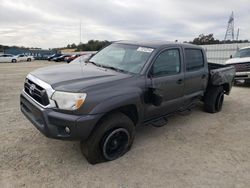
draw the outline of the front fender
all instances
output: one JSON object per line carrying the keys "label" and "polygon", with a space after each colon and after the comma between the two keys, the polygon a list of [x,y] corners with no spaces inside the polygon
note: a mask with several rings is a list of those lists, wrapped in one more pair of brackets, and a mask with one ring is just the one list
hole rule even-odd
{"label": "front fender", "polygon": [[100,113],[104,114],[106,113],[117,109],[128,105],[135,105],[138,113],[139,119],[139,120],[142,118],[144,110],[143,105],[143,98],[137,93],[131,93],[129,94],[124,94],[113,97],[98,104],[90,111],[90,114],[100,114]]}

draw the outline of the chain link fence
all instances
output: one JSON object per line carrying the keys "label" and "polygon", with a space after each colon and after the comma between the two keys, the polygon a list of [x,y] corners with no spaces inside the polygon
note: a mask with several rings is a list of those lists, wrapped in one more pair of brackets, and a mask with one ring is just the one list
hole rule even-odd
{"label": "chain link fence", "polygon": [[232,44],[224,44],[206,45],[200,45],[205,49],[207,57],[209,62],[219,63],[221,64],[225,63],[225,61],[229,59],[231,55],[233,55],[241,48],[245,47],[250,46],[250,43],[236,43]]}

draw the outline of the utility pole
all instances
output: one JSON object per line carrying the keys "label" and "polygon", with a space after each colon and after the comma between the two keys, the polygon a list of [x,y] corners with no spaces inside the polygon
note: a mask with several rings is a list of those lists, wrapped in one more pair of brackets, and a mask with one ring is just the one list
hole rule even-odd
{"label": "utility pole", "polygon": [[224,41],[229,40],[234,40],[234,12],[232,12],[231,16],[229,18],[227,29],[225,34]]}
{"label": "utility pole", "polygon": [[81,18],[80,21],[80,45],[82,42],[82,27]]}
{"label": "utility pole", "polygon": [[239,33],[240,29],[238,27],[236,38],[237,42],[239,38]]}

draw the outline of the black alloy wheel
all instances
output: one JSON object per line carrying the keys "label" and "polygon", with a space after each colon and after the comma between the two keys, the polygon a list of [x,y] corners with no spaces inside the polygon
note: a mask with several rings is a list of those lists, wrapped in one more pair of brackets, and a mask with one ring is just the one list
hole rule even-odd
{"label": "black alloy wheel", "polygon": [[130,136],[128,131],[124,128],[119,128],[117,129],[116,129],[111,132],[105,137],[102,149],[103,149],[103,155],[106,160],[113,160],[123,155],[127,150],[129,144]]}

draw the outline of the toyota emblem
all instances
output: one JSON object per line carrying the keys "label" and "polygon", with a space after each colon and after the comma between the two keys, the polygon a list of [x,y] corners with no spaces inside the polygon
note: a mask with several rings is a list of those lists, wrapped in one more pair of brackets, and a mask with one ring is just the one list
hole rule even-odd
{"label": "toyota emblem", "polygon": [[32,96],[34,93],[34,91],[36,87],[34,84],[31,84],[29,90],[29,92]]}

